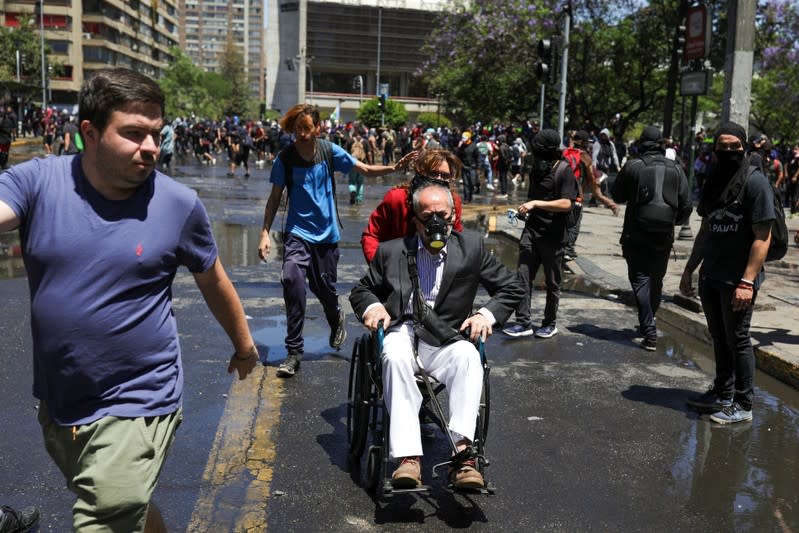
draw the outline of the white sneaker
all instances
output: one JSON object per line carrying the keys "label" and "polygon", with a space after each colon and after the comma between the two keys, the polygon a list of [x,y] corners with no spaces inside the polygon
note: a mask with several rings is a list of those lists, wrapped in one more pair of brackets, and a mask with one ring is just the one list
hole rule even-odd
{"label": "white sneaker", "polygon": [[212,158],[211,160],[211,164],[214,165],[216,165],[216,158]]}
{"label": "white sneaker", "polygon": [[494,190],[494,186],[490,183],[486,185],[486,188],[489,190]]}

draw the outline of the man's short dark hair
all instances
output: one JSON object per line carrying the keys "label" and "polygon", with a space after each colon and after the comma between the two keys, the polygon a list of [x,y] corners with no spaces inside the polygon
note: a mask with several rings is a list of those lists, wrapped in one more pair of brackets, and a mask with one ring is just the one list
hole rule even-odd
{"label": "man's short dark hair", "polygon": [[125,68],[99,69],[82,84],[79,99],[79,123],[86,119],[101,132],[105,129],[113,112],[124,108],[131,104],[139,105],[158,104],[163,116],[165,109],[165,97],[163,92],[154,80],[138,72]]}

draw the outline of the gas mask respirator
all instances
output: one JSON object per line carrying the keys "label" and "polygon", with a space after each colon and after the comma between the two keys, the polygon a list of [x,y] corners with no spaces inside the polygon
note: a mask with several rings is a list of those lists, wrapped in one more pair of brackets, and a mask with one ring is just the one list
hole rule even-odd
{"label": "gas mask respirator", "polygon": [[448,224],[447,220],[443,218],[436,213],[435,213],[424,222],[425,234],[427,236],[429,245],[432,249],[439,250],[445,246],[449,235],[448,228]]}

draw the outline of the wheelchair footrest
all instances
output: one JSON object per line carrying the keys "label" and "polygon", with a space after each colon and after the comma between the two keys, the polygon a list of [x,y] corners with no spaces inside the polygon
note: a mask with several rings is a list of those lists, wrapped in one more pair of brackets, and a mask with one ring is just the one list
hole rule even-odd
{"label": "wheelchair footrest", "polygon": [[481,488],[457,488],[451,482],[447,486],[447,491],[454,493],[473,494],[490,495],[494,495],[496,491],[495,487],[492,483],[486,482],[485,486]]}
{"label": "wheelchair footrest", "polygon": [[391,480],[385,480],[383,487],[383,495],[386,497],[390,497],[397,494],[414,493],[426,493],[430,492],[431,488],[427,485],[421,485],[417,487],[413,488],[406,488],[402,489],[394,488],[390,481]]}

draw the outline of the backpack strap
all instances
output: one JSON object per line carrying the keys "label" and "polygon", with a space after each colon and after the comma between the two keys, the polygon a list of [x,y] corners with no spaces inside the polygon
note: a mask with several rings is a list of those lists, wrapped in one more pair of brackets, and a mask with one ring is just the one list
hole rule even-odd
{"label": "backpack strap", "polygon": [[340,218],[339,210],[337,201],[334,162],[332,146],[332,142],[322,139],[317,139],[317,146],[320,150],[323,159],[327,164],[329,179],[330,179],[336,214],[337,221],[340,228],[343,229],[343,225]]}

